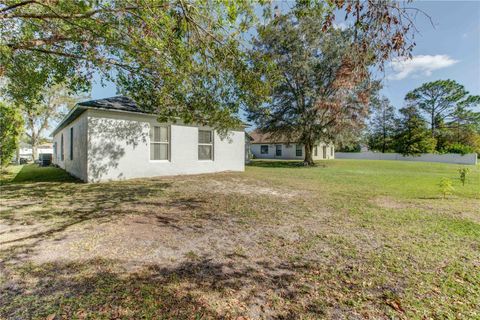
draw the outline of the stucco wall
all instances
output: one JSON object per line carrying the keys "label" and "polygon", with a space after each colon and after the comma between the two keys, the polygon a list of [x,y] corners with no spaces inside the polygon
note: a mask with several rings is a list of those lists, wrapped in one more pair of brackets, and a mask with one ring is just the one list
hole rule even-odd
{"label": "stucco wall", "polygon": [[88,110],[88,182],[135,178],[187,174],[193,174],[226,171],[243,171],[245,159],[245,135],[243,130],[231,131],[225,139],[214,133],[214,160],[198,160],[198,127],[176,124],[170,125],[170,160],[150,160],[150,144],[149,129],[151,125],[159,125],[154,116],[95,110]]}
{"label": "stucco wall", "polygon": [[[304,160],[305,149],[302,145],[302,156],[296,156],[296,144],[292,144],[288,145],[284,144],[256,144],[251,144],[251,150],[253,155],[258,159],[278,159],[293,160],[295,159],[300,160]],[[326,151],[326,155],[325,159],[334,159],[334,152],[332,156],[330,147],[334,148],[332,144],[328,145],[329,144],[319,143],[317,146],[318,150],[317,157],[314,153],[314,150],[312,150],[313,156],[312,155],[313,160],[320,160],[324,159],[323,154],[323,146],[327,147]],[[282,145],[282,156],[276,156],[276,145]],[[261,145],[268,145],[268,154],[261,154]]]}
{"label": "stucco wall", "polygon": [[[54,145],[56,141],[57,148],[56,153],[53,155],[52,162],[67,171],[74,176],[85,181],[87,180],[87,131],[88,129],[87,112],[84,112],[71,123],[61,130],[53,137]],[[73,126],[73,160],[70,159],[70,130]],[[62,134],[64,139],[64,161],[61,160],[61,138]]]}
{"label": "stucco wall", "polygon": [[357,152],[347,153],[337,152],[335,154],[336,158],[341,159],[357,159],[380,160],[394,160],[409,161],[432,162],[448,163],[463,164],[477,164],[477,154],[468,154],[464,155],[456,154],[422,154],[419,156],[404,156],[400,154],[396,153],[388,153],[366,152]]}

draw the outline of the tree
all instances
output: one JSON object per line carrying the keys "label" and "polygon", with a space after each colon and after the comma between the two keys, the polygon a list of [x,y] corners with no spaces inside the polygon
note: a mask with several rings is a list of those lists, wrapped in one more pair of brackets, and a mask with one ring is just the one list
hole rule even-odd
{"label": "tree", "polygon": [[32,160],[36,160],[38,157],[37,150],[43,136],[43,133],[49,128],[52,121],[59,120],[61,119],[68,109],[72,108],[77,101],[78,101],[84,98],[70,95],[70,94],[66,88],[60,85],[56,85],[51,88],[46,88],[46,92],[43,93],[43,100],[33,104],[24,105],[20,106],[25,120],[26,131],[25,134],[29,143],[32,147]]}
{"label": "tree", "polygon": [[19,146],[20,137],[22,133],[23,125],[23,120],[21,115],[18,109],[11,105],[0,101],[0,166],[7,166],[12,159],[15,152]]}
{"label": "tree", "polygon": [[384,0],[380,1],[364,0],[335,0],[331,1],[317,0],[298,0],[296,6],[299,14],[306,13],[311,10],[319,9],[326,11],[325,18],[321,20],[323,32],[335,27],[335,21],[343,18],[344,24],[349,28],[353,29],[354,33],[354,42],[357,48],[361,52],[368,50],[375,56],[375,62],[382,70],[385,62],[394,57],[402,58],[411,57],[411,53],[416,44],[414,40],[414,36],[418,31],[414,23],[419,13],[429,19],[433,26],[433,21],[427,13],[410,4],[413,1],[404,1]]}
{"label": "tree", "polygon": [[310,11],[310,13],[297,16],[293,13],[276,17],[272,22],[258,30],[258,36],[254,43],[254,55],[267,56],[273,67],[263,75],[266,82],[272,86],[271,99],[267,104],[257,105],[249,109],[249,120],[254,121],[261,132],[269,132],[273,138],[283,137],[289,141],[301,142],[305,148],[305,165],[312,165],[312,147],[320,140],[329,141],[350,131],[362,129],[368,110],[369,97],[375,86],[370,79],[368,68],[370,56],[353,52],[352,45],[353,31],[333,29],[324,32],[319,21],[322,17],[322,11]]}
{"label": "tree", "polygon": [[44,100],[42,90],[59,83],[67,83],[70,89],[81,91],[88,89],[92,76],[96,72],[116,82],[120,90],[135,99],[143,109],[156,112],[164,119],[175,119],[179,117],[188,122],[209,123],[223,128],[239,124],[236,114],[245,104],[257,102],[255,93],[261,91],[261,87],[256,81],[255,73],[250,72],[247,57],[240,43],[242,34],[254,21],[254,5],[247,1],[144,0],[128,1],[27,1],[7,0],[0,3],[0,75],[9,79],[6,89],[6,94],[19,105],[34,105]]}
{"label": "tree", "polygon": [[416,106],[428,116],[428,122],[430,126],[431,136],[437,138],[437,130],[441,125],[443,123],[449,121],[459,106],[468,105],[467,101],[471,101],[476,99],[475,97],[469,96],[469,94],[462,85],[453,80],[437,80],[437,81],[426,83],[408,93],[405,98],[408,104]]}
{"label": "tree", "polygon": [[373,100],[373,114],[370,119],[368,138],[367,142],[369,149],[380,151],[383,153],[393,150],[393,141],[395,133],[396,120],[395,115],[395,109],[391,104],[387,97],[381,97],[383,98]]}
{"label": "tree", "polygon": [[446,124],[447,128],[451,131],[450,144],[460,144],[471,147],[475,149],[479,147],[475,144],[480,134],[480,96],[469,96],[469,97],[457,104],[450,117],[450,121]]}
{"label": "tree", "polygon": [[[161,120],[175,120],[179,117],[188,122],[208,123],[221,129],[239,124],[238,111],[263,102],[268,89],[252,67],[243,44],[256,20],[256,6],[270,8],[269,1],[261,0],[256,3],[250,1],[158,0],[114,1],[107,0],[67,1],[34,1],[4,0],[0,5],[0,75],[9,79],[8,94],[20,104],[34,104],[42,99],[42,89],[60,83],[67,83],[72,90],[85,91],[89,86],[94,73],[99,73],[105,78],[115,81],[121,92],[131,96],[145,109],[158,113]],[[322,18],[314,22],[319,24],[319,33],[331,29],[335,11],[342,10],[347,13],[346,19],[355,28],[356,51],[363,53],[370,49],[378,61],[384,61],[393,54],[404,56],[409,54],[414,44],[411,34],[415,29],[410,11],[414,10],[395,1],[363,1],[357,0],[335,1],[309,1],[299,0],[294,10],[299,13],[324,8]],[[28,95],[21,94],[28,87]]]}
{"label": "tree", "polygon": [[422,117],[419,110],[411,105],[400,110],[401,117],[398,121],[398,131],[395,138],[396,151],[404,155],[417,155],[421,153],[427,153],[435,151],[436,140],[430,136],[427,126],[427,122]]}

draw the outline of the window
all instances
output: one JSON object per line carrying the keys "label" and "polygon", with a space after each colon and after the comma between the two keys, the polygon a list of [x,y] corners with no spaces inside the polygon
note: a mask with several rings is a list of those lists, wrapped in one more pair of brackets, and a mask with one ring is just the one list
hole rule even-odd
{"label": "window", "polygon": [[53,146],[54,158],[56,161],[57,159],[57,151],[58,153],[57,148],[57,142],[55,141]]}
{"label": "window", "polygon": [[327,147],[325,146],[323,146],[323,159],[326,159],[327,157]]}
{"label": "window", "polygon": [[207,130],[199,130],[198,133],[198,160],[213,160],[213,131]]}
{"label": "window", "polygon": [[60,145],[61,143],[60,150],[61,148],[60,153],[61,161],[64,161],[64,138],[62,133],[61,137],[61,141]]}
{"label": "window", "polygon": [[70,153],[70,160],[73,160],[73,140],[74,142],[73,135],[73,127],[71,127],[70,130],[70,147],[69,151],[70,149],[69,155]]}
{"label": "window", "polygon": [[318,146],[315,146],[314,149],[314,156],[318,156]]}
{"label": "window", "polygon": [[302,156],[302,145],[298,145],[297,143],[296,148],[296,156]]}
{"label": "window", "polygon": [[262,155],[263,154],[268,154],[269,150],[268,145],[261,145],[260,150]]}
{"label": "window", "polygon": [[332,146],[330,147],[331,155],[332,156],[334,156],[334,147]]}
{"label": "window", "polygon": [[281,157],[282,155],[282,145],[276,145],[276,155],[277,157]]}
{"label": "window", "polygon": [[167,126],[150,126],[150,160],[169,160],[169,131]]}

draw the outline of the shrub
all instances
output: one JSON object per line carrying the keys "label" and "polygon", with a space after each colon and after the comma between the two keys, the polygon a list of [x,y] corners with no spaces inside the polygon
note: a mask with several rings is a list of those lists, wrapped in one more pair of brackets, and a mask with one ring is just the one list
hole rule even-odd
{"label": "shrub", "polygon": [[470,146],[459,143],[454,143],[449,145],[448,145],[441,151],[444,151],[446,153],[453,153],[465,155],[464,154],[472,153],[476,150]]}
{"label": "shrub", "polygon": [[462,183],[463,187],[465,185],[466,177],[466,176],[470,171],[470,169],[468,168],[462,168],[458,169],[460,175],[460,179]]}
{"label": "shrub", "polygon": [[454,189],[453,185],[451,180],[447,178],[442,178],[439,183],[440,191],[444,199],[445,199],[447,195],[451,195],[453,193]]}

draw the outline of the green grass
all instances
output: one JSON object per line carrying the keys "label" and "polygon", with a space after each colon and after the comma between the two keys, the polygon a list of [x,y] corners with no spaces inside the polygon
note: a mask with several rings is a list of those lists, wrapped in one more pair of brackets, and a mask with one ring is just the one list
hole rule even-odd
{"label": "green grass", "polygon": [[[25,165],[12,180],[2,186],[0,221],[0,261],[0,318],[44,318],[50,315],[60,318],[78,319],[83,318],[234,319],[240,316],[257,318],[462,319],[479,319],[480,292],[480,166],[472,166],[464,187],[460,183],[458,169],[462,165],[385,161],[335,160],[318,162],[316,167],[307,168],[294,161],[254,161],[244,172],[151,179],[142,179],[96,184],[78,183],[60,169]],[[442,199],[438,184],[442,176],[451,179],[455,190],[447,199]]]}
{"label": "green grass", "polygon": [[9,174],[3,177],[0,181],[2,183],[24,183],[47,182],[69,182],[76,181],[76,179],[63,170],[52,166],[46,167],[41,167],[36,164],[28,164],[26,165],[12,166],[8,168]]}

